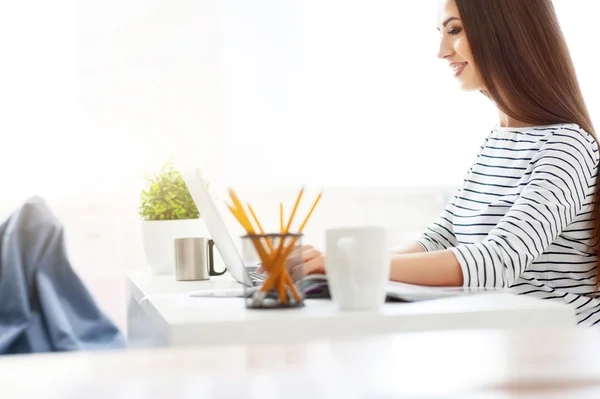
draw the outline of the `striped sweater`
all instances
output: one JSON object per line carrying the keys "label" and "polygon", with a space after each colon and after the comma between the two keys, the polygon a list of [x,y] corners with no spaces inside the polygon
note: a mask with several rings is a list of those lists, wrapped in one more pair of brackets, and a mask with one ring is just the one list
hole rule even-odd
{"label": "striped sweater", "polygon": [[449,249],[454,253],[462,269],[465,287],[496,287],[507,288],[517,293],[563,302],[572,308],[580,325],[600,327],[600,298],[594,298],[596,252],[588,246],[593,228],[591,212],[599,159],[598,146],[592,136],[573,123],[530,128],[494,128],[486,139],[456,196],[448,203],[439,218],[428,226],[418,241],[426,251]]}

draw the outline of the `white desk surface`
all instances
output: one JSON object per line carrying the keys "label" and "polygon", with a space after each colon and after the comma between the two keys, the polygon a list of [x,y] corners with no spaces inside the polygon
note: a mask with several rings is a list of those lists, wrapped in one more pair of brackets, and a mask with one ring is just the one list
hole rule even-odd
{"label": "white desk surface", "polygon": [[263,399],[286,398],[420,398],[503,399],[600,399],[600,334],[593,330],[573,329],[563,330],[494,331],[490,330],[407,333],[356,339],[341,339],[292,345],[250,345],[214,346],[118,351],[102,353],[63,353],[59,354],[0,356],[0,397],[5,398],[115,399],[202,398],[259,398]]}
{"label": "white desk surface", "polygon": [[324,338],[347,337],[410,331],[485,328],[504,328],[508,329],[564,327],[571,327],[576,324],[572,310],[563,305],[503,292],[478,293],[464,296],[411,303],[387,303],[381,312],[340,312],[331,300],[318,299],[308,300],[303,308],[258,310],[246,309],[242,298],[203,298],[191,297],[191,293],[209,289],[221,289],[239,287],[238,283],[225,276],[202,282],[176,282],[173,276],[154,276],[146,271],[128,271],[128,276],[131,299],[138,302],[154,328],[170,345],[291,343]]}

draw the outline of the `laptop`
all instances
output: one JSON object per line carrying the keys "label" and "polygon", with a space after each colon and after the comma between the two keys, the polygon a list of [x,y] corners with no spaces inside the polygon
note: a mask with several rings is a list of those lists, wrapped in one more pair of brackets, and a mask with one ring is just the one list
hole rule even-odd
{"label": "laptop", "polygon": [[[214,243],[222,258],[230,275],[237,281],[247,287],[245,291],[248,295],[256,290],[264,282],[266,274],[255,272],[256,264],[246,265],[211,195],[204,181],[201,170],[191,167],[181,168],[181,172],[186,185],[202,217]],[[409,302],[427,300],[489,290],[484,288],[442,287],[430,287],[389,281],[387,292],[387,301]],[[307,298],[330,298],[327,276],[323,274],[317,274],[304,277],[297,285]],[[235,293],[227,293],[223,296],[240,296],[244,292],[240,291]],[[206,296],[201,294],[193,296]],[[212,293],[207,296],[214,296]]]}
{"label": "laptop", "polygon": [[241,284],[251,287],[259,286],[264,280],[267,275],[254,271],[258,268],[256,264],[246,265],[231,236],[205,183],[202,173],[199,169],[190,167],[185,167],[180,170],[184,181],[196,205],[216,247],[223,260],[230,275]]}

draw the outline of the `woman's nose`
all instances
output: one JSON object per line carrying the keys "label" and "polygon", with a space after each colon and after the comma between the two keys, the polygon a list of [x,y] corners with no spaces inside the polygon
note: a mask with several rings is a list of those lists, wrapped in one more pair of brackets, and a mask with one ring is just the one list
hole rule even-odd
{"label": "woman's nose", "polygon": [[453,51],[452,47],[448,44],[446,40],[442,39],[440,42],[440,46],[438,52],[438,58],[443,59],[450,57],[453,53]]}

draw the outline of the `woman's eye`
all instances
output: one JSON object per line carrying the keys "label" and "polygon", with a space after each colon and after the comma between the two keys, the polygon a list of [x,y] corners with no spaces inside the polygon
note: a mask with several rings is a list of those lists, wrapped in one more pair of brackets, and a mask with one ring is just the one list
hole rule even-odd
{"label": "woman's eye", "polygon": [[458,35],[456,34],[460,33],[461,29],[459,28],[451,28],[448,32],[448,34],[453,35]]}

